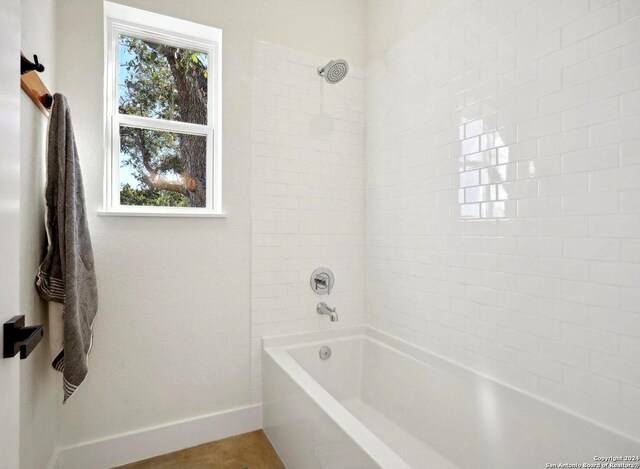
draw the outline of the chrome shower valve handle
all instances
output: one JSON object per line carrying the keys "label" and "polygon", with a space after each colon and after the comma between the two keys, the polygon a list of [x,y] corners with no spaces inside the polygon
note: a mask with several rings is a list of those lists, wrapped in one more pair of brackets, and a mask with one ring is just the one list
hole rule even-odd
{"label": "chrome shower valve handle", "polygon": [[334,276],[330,269],[324,267],[320,267],[313,272],[311,276],[310,283],[312,290],[316,293],[320,295],[326,295],[330,294],[332,289],[334,285]]}

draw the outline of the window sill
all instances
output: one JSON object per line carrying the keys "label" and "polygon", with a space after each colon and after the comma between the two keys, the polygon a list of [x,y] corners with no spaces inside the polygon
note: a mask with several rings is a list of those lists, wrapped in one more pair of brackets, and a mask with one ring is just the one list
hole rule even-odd
{"label": "window sill", "polygon": [[139,211],[141,212],[127,211],[111,211],[99,210],[97,213],[99,217],[140,217],[183,218],[225,218],[227,217],[226,213],[219,213],[187,212],[177,212],[173,213],[169,212],[147,212]]}

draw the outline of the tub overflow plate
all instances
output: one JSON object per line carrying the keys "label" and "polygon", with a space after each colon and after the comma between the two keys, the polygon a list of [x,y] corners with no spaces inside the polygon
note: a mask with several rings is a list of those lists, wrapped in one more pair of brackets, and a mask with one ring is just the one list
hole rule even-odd
{"label": "tub overflow plate", "polygon": [[330,348],[327,346],[322,346],[319,351],[319,355],[322,360],[326,360],[330,358],[331,354],[332,353]]}

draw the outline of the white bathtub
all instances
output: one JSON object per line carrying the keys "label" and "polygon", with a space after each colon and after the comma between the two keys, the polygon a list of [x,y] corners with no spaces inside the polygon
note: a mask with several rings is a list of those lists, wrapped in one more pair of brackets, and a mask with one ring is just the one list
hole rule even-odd
{"label": "white bathtub", "polygon": [[[348,469],[378,467],[397,469],[409,467],[422,469],[471,468],[545,468],[547,464],[570,463],[596,463],[595,457],[640,455],[640,443],[440,358],[393,337],[364,326],[319,333],[265,339],[263,347],[263,389],[264,429],[288,469],[312,469],[317,468]],[[333,352],[328,360],[320,360],[319,348],[327,344]]]}

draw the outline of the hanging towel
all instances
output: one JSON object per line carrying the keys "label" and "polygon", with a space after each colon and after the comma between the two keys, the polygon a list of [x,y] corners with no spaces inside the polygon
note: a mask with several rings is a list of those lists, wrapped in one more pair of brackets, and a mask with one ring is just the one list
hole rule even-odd
{"label": "hanging towel", "polygon": [[[36,289],[43,299],[63,304],[63,349],[54,358],[52,366],[63,374],[64,403],[73,394],[86,377],[88,370],[88,356],[92,343],[92,328],[98,307],[97,288],[92,249],[86,214],[82,177],[69,108],[65,97],[60,94],[55,94],[49,122],[48,141],[47,179],[45,195],[46,203],[46,226],[48,241],[47,252],[36,277]],[[59,318],[50,318],[54,321]]]}

